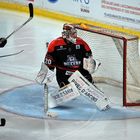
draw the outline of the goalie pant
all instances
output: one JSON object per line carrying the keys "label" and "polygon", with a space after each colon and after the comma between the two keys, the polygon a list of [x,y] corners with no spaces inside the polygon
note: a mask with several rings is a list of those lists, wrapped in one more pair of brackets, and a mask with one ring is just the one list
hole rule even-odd
{"label": "goalie pant", "polygon": [[99,110],[105,110],[109,108],[109,102],[108,98],[104,95],[104,93],[95,86],[93,85],[85,78],[84,77],[79,71],[76,71],[76,72],[72,74],[70,78],[68,79],[70,83],[71,82],[75,82],[74,83],[81,95],[82,95],[88,99],[90,101],[95,104],[97,105],[95,106],[97,106]]}

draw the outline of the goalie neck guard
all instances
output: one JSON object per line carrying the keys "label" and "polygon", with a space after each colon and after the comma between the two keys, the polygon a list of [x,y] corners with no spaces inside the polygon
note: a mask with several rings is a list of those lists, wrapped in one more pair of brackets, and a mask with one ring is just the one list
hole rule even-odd
{"label": "goalie neck guard", "polygon": [[62,37],[67,40],[73,43],[76,43],[77,34],[77,30],[75,29],[74,25],[65,23],[63,26],[63,28]]}

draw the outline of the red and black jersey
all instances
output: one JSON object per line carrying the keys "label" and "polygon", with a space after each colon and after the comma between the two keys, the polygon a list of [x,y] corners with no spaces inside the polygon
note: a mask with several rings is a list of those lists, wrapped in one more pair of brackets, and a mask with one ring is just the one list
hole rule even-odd
{"label": "red and black jersey", "polygon": [[67,43],[62,37],[59,37],[51,42],[48,47],[48,50],[45,57],[45,63],[50,69],[54,69],[56,66],[56,69],[61,70],[75,71],[81,69],[83,69],[83,58],[87,58],[92,55],[91,49],[90,49],[88,45],[85,41],[78,37],[75,44],[71,43]]}

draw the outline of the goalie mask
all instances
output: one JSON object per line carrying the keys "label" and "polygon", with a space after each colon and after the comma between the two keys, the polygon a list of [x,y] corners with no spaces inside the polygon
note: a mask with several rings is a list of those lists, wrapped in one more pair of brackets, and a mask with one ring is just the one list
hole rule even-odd
{"label": "goalie mask", "polygon": [[76,43],[77,34],[77,30],[75,28],[72,24],[64,24],[63,27],[62,37],[65,39],[66,39],[71,42],[74,43]]}

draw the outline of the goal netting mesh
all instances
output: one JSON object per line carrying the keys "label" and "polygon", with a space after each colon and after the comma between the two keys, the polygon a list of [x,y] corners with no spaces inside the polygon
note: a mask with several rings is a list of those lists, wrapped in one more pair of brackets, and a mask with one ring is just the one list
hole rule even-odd
{"label": "goal netting mesh", "polygon": [[82,38],[88,43],[92,50],[94,59],[100,60],[101,64],[101,65],[99,69],[93,76],[95,83],[98,83],[107,85],[112,86],[111,91],[112,96],[115,92],[115,87],[119,88],[118,93],[119,91],[122,95],[123,105],[126,106],[140,105],[140,73],[139,75],[140,67],[139,49],[138,46],[138,37],[110,30],[83,24],[77,24],[76,27],[78,31],[78,36]]}

